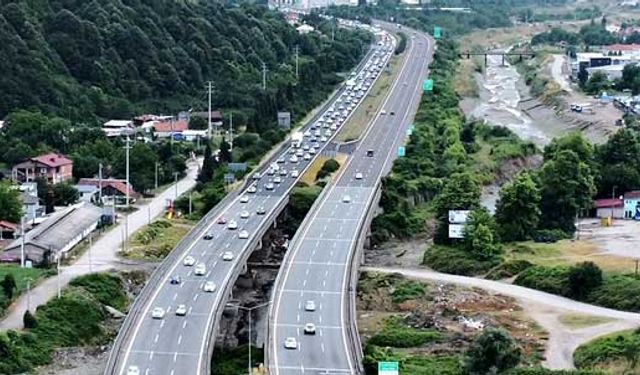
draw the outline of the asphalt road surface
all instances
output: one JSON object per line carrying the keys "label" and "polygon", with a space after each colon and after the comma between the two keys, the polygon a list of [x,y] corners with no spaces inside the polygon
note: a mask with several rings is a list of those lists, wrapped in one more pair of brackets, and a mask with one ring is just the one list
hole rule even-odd
{"label": "asphalt road surface", "polygon": [[[189,245],[187,249],[169,269],[149,300],[142,309],[142,314],[133,323],[128,331],[120,334],[128,335],[117,354],[114,374],[126,374],[131,365],[137,367],[140,373],[145,375],[160,374],[176,375],[189,374],[199,374],[208,360],[207,350],[212,330],[216,323],[217,313],[228,297],[224,290],[233,285],[233,272],[244,265],[240,263],[241,255],[251,251],[249,244],[259,231],[270,224],[269,215],[283,200],[298,178],[291,177],[290,170],[296,169],[302,173],[312,160],[301,159],[296,163],[289,162],[290,154],[287,148],[284,157],[286,161],[276,164],[290,172],[285,176],[280,176],[283,182],[275,183],[275,176],[267,176],[265,171],[256,185],[258,190],[252,194],[245,191],[203,230],[203,234],[210,233],[213,238],[208,240],[203,236]],[[214,282],[217,287],[216,292],[204,292],[203,287],[206,281]],[[221,217],[228,221],[237,221],[238,228],[234,230],[228,229],[226,224],[219,223]],[[165,312],[163,319],[152,319],[152,311],[156,308],[162,308]],[[194,273],[197,264],[204,264],[206,268],[205,274],[199,276]],[[185,305],[187,309],[186,316],[175,315],[178,305]],[[196,259],[196,265],[190,266],[182,264],[187,255]],[[235,255],[232,261],[222,260],[223,254],[229,251]],[[249,234],[249,239],[239,239],[239,233],[245,229]],[[181,279],[180,284],[171,284],[170,279],[178,275]],[[375,46],[379,58],[384,54],[380,46]],[[249,201],[244,203],[239,200],[242,195],[249,196]],[[271,191],[265,187],[269,181],[275,186]],[[248,218],[241,218],[242,211],[250,213]],[[259,207],[265,210],[266,214],[257,214]],[[318,153],[325,147],[326,143],[321,143]],[[394,50],[389,47],[386,57]]]}
{"label": "asphalt road surface", "polygon": [[[403,30],[416,37],[408,40],[407,51],[408,57],[380,112],[362,141],[337,180],[314,211],[308,225],[301,229],[301,237],[289,251],[293,252],[290,262],[284,266],[281,276],[284,280],[274,294],[273,319],[269,344],[271,373],[277,375],[312,374],[351,374],[356,372],[345,327],[348,323],[345,318],[348,284],[347,276],[350,267],[347,263],[359,235],[359,228],[367,214],[369,203],[374,197],[378,181],[390,168],[418,106],[423,82],[432,51],[432,44],[425,35]],[[284,340],[291,336],[297,340],[297,349],[284,348]],[[315,335],[305,334],[304,328],[307,323],[314,323],[316,330]],[[316,311],[305,311],[306,301],[315,301]],[[367,157],[367,150],[374,150],[374,157]],[[361,178],[355,178],[358,173],[362,174]]]}

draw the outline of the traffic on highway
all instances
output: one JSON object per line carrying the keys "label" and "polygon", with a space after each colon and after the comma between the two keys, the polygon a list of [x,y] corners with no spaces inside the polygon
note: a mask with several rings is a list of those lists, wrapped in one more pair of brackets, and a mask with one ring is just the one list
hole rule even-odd
{"label": "traffic on highway", "polygon": [[409,43],[405,62],[390,92],[355,152],[350,157],[337,180],[315,205],[293,239],[276,281],[270,318],[268,356],[270,373],[276,375],[313,374],[362,374],[360,343],[350,313],[353,303],[355,287],[350,277],[353,263],[357,266],[359,259],[354,255],[361,232],[367,230],[366,219],[371,212],[382,175],[388,172],[419,104],[422,78],[426,75],[432,49],[430,41],[424,34],[412,32],[413,37]]}
{"label": "traffic on highway", "polygon": [[[301,135],[294,141],[265,168],[251,176],[251,181],[245,189],[212,220],[198,225],[198,238],[186,246],[178,257],[170,258],[171,264],[164,264],[155,272],[163,272],[160,283],[144,290],[135,303],[138,314],[127,316],[131,320],[120,333],[119,345],[115,345],[105,374],[201,374],[210,367],[210,355],[218,321],[229,295],[228,291],[243,268],[246,260],[283,206],[289,192],[317,155],[321,153],[364,98],[387,63],[394,49],[394,40],[383,30],[362,25],[376,33],[378,41],[358,71],[352,75],[330,104],[307,125],[301,129]],[[308,331],[316,331],[310,325]]]}

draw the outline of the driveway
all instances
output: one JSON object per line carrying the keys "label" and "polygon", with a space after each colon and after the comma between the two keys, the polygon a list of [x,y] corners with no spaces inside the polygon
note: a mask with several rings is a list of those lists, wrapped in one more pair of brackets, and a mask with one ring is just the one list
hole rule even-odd
{"label": "driveway", "polygon": [[[631,329],[640,326],[640,314],[615,310],[587,304],[551,294],[511,284],[483,279],[439,273],[426,269],[418,269],[366,267],[361,270],[385,273],[399,273],[408,278],[433,282],[457,284],[462,286],[479,288],[515,298],[521,303],[525,312],[548,332],[549,336],[543,365],[552,369],[568,369],[573,368],[573,353],[577,347],[600,336],[626,329]],[[566,313],[577,313],[614,319],[614,321],[603,324],[577,329],[571,329],[560,323],[559,318]]]}
{"label": "driveway", "polygon": [[[0,323],[0,330],[19,329],[23,328],[23,316],[29,304],[31,311],[35,311],[36,307],[46,303],[50,299],[56,296],[58,288],[64,288],[73,278],[95,272],[105,271],[116,268],[122,268],[134,263],[122,259],[118,255],[122,245],[125,224],[125,220],[121,219],[119,223],[106,232],[87,249],[82,256],[69,265],[61,267],[60,275],[48,278],[36,287],[31,290],[30,296],[24,294],[12,304],[6,316]],[[137,206],[138,210],[128,215],[128,226],[130,235],[142,227],[148,224],[149,220],[161,215],[165,210],[167,200],[175,198],[176,186],[172,184],[155,197],[142,205]],[[177,187],[178,195],[182,194],[195,186],[198,170],[198,163],[192,160],[188,165],[187,175],[182,179],[178,181]]]}

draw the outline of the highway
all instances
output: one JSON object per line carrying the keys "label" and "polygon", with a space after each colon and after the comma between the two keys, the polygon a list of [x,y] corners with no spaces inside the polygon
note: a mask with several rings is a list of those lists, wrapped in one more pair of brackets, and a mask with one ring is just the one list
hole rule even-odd
{"label": "highway", "polygon": [[[358,240],[363,232],[368,230],[366,222],[375,204],[381,177],[389,171],[398,148],[404,141],[408,127],[416,112],[421,95],[422,82],[426,75],[433,51],[433,43],[423,34],[404,29],[412,38],[407,41],[407,58],[382,107],[356,150],[349,158],[336,180],[320,198],[292,241],[275,286],[269,324],[268,363],[271,375],[313,374],[357,374],[361,372],[359,339],[353,337],[354,323],[350,317],[355,286],[351,284],[352,265],[360,261],[356,256]],[[285,338],[294,338],[297,345],[295,349],[284,347]],[[305,334],[305,326],[309,323],[315,324],[315,335]],[[307,301],[314,301],[315,311],[307,311]],[[374,157],[367,154],[371,149]]]}
{"label": "highway", "polygon": [[[259,243],[262,236],[288,201],[288,194],[298,180],[297,176],[292,176],[291,171],[295,169],[301,176],[313,160],[330,142],[337,132],[322,128],[321,133],[329,139],[323,142],[318,138],[317,154],[310,154],[306,147],[314,148],[309,136],[305,136],[304,146],[295,150],[288,146],[272,159],[279,168],[287,171],[286,176],[278,171],[273,175],[268,174],[267,168],[262,168],[259,180],[254,182],[226,204],[213,210],[158,268],[134,304],[112,350],[105,374],[124,374],[138,372],[145,375],[162,374],[175,375],[190,374],[203,374],[208,371],[219,318],[226,303],[231,289],[239,273],[243,272],[246,260]],[[380,61],[381,66],[385,64],[393,50],[390,37],[382,36],[388,42],[384,45],[376,44],[365,62]],[[345,103],[345,87],[324,110],[338,109],[337,99]],[[326,112],[321,111],[302,131],[309,130]],[[217,286],[214,292],[203,291],[205,282],[213,282]],[[154,319],[151,312],[160,307],[165,312],[162,318]],[[379,73],[372,71],[366,79],[372,87]],[[186,306],[186,315],[180,317],[175,313],[179,305]],[[295,162],[290,160],[298,150],[303,151],[305,155]],[[200,263],[206,267],[203,275],[196,275],[195,270]],[[184,264],[186,257],[195,258],[195,264],[190,266]],[[224,260],[222,255],[227,252],[233,253],[233,260]],[[237,221],[237,229],[228,229],[228,222]],[[169,281],[178,276],[181,282],[174,284]],[[340,110],[340,116],[348,118],[346,110]],[[248,232],[247,238],[239,238],[243,231]],[[359,67],[359,73],[367,65],[363,62]],[[353,99],[354,107],[362,101]],[[242,218],[243,210],[250,216]],[[210,233],[211,239],[203,238]]]}

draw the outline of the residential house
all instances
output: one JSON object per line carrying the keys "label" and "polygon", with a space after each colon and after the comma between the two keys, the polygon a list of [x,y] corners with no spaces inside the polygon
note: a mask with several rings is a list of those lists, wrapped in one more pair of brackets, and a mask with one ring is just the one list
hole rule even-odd
{"label": "residential house", "polygon": [[182,132],[189,129],[188,125],[190,121],[183,119],[179,120],[175,120],[172,118],[158,121],[154,124],[154,136],[158,138],[164,138],[173,137],[177,139],[182,139]]}
{"label": "residential house", "polygon": [[135,127],[132,120],[110,120],[103,124],[102,129],[105,133],[107,137],[117,137],[125,135],[131,135],[135,133]]}
{"label": "residential house", "polygon": [[640,190],[635,190],[624,193],[623,200],[624,198],[624,218],[634,219],[636,220],[640,220]]}
{"label": "residential house", "polygon": [[39,199],[36,195],[32,195],[28,193],[22,193],[20,197],[22,201],[23,205],[23,209],[24,217],[26,221],[32,221],[44,215],[45,207],[41,206]]}
{"label": "residential house", "polygon": [[[33,229],[24,234],[24,248],[26,259],[40,265],[44,261],[55,262],[59,257],[64,258],[66,253],[98,227],[103,211],[98,207],[83,202],[56,212]],[[20,261],[22,251],[23,239],[19,237],[5,248],[0,258],[4,261]]]}
{"label": "residential house", "polygon": [[61,154],[53,153],[46,154],[31,158],[21,163],[15,165],[12,169],[12,179],[19,183],[29,182],[34,181],[38,178],[45,178],[51,184],[55,184],[72,180],[73,165],[73,161]]}
{"label": "residential house", "polygon": [[97,178],[81,178],[76,186],[84,190],[88,190],[90,185],[97,188],[96,193],[100,195],[99,191],[102,190],[102,205],[110,205],[114,204],[118,205],[122,205],[126,204],[126,200],[127,190],[129,191],[129,195],[130,203],[134,203],[141,195],[132,189],[130,183],[127,189],[127,185],[125,180],[115,179],[103,179],[101,180]]}
{"label": "residential house", "polygon": [[99,190],[97,186],[91,185],[74,185],[79,194],[79,200],[85,202],[89,202],[89,203],[97,201],[98,192]]}
{"label": "residential house", "polygon": [[599,199],[594,201],[594,207],[596,211],[596,217],[603,218],[612,217],[616,219],[620,219],[625,218],[624,203],[623,199],[615,198],[613,199],[609,198],[607,199]]}
{"label": "residential house", "polygon": [[2,220],[0,220],[0,240],[13,239],[16,234],[18,234],[19,225],[17,224]]}

